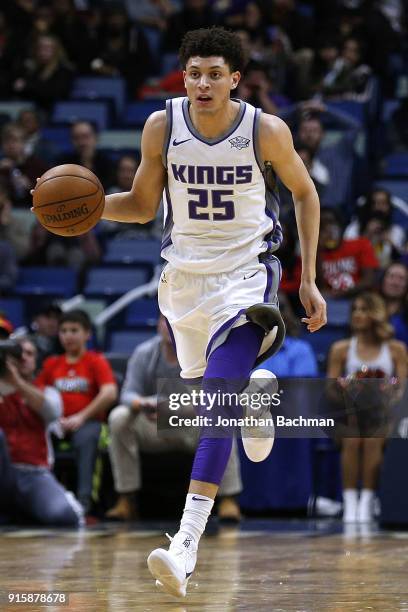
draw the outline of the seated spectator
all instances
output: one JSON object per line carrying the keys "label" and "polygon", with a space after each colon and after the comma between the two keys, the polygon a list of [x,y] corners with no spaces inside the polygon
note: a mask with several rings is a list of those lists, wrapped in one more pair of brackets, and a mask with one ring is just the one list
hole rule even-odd
{"label": "seated spectator", "polygon": [[380,292],[385,302],[390,322],[394,327],[396,339],[403,341],[408,347],[408,267],[403,262],[394,262],[389,265],[384,272],[380,286]]}
{"label": "seated spectator", "polygon": [[25,59],[24,65],[16,72],[14,81],[12,86],[13,94],[28,100],[34,100],[42,109],[49,111],[55,102],[68,98],[74,73],[71,65],[66,58],[64,50],[60,42],[54,35],[44,34],[36,38],[33,54]]}
{"label": "seated spectator", "polygon": [[0,240],[0,295],[6,294],[12,290],[17,282],[18,272],[17,258],[13,247],[7,240]]}
{"label": "seated spectator", "polygon": [[[7,190],[0,183],[0,240],[5,240],[11,244],[19,261],[25,257],[28,251],[30,242],[30,221],[24,223],[20,215],[17,215],[13,209],[11,199]],[[28,220],[32,216],[31,212],[27,211]]]}
{"label": "seated spectator", "polygon": [[54,14],[54,19],[53,30],[55,34],[61,42],[65,50],[70,61],[80,73],[85,73],[89,72],[91,60],[96,56],[97,50],[97,41],[90,34],[85,20],[76,8],[74,0],[52,0],[52,7]]}
{"label": "seated spectator", "polygon": [[167,21],[167,27],[163,37],[163,51],[167,53],[171,52],[176,53],[178,52],[182,39],[186,32],[194,29],[210,27],[217,24],[217,16],[210,4],[205,0],[182,0],[182,9],[170,15]]}
{"label": "seated spectator", "polygon": [[119,5],[111,5],[103,14],[98,47],[95,58],[91,61],[92,72],[102,76],[121,76],[126,80],[129,96],[133,98],[137,95],[138,90],[152,71],[152,59],[150,49],[143,31],[138,25],[131,22],[125,8]]}
{"label": "seated spectator", "polygon": [[166,26],[166,19],[174,12],[176,7],[171,0],[140,0],[136,3],[131,0],[124,0],[124,3],[131,19],[147,27],[156,28],[160,30],[164,30]]}
{"label": "seated spectator", "polygon": [[317,42],[317,46],[314,52],[306,54],[298,54],[295,60],[296,66],[296,90],[299,99],[309,99],[322,89],[324,79],[328,73],[332,70],[339,54],[338,34],[335,32],[324,32]]}
{"label": "seated spectator", "polygon": [[25,137],[24,132],[18,124],[14,123],[8,123],[3,126],[1,133],[1,143],[3,156],[0,162],[0,180],[10,195],[11,201],[14,206],[29,207],[31,200],[30,190],[34,188],[37,178],[41,176],[47,169],[47,165],[41,159],[31,155],[27,155],[25,151]]}
{"label": "seated spectator", "polygon": [[78,164],[84,166],[93,172],[100,180],[105,188],[109,187],[112,183],[112,173],[111,169],[112,165],[110,159],[97,149],[98,139],[98,135],[95,126],[89,121],[80,120],[72,124],[71,129],[71,139],[74,151],[73,153],[69,153],[62,156],[59,161],[60,164]]}
{"label": "seated spectator", "polygon": [[371,217],[364,222],[361,227],[361,236],[367,238],[374,248],[374,250],[381,268],[385,268],[391,261],[394,261],[400,258],[401,254],[393,245],[389,238],[389,228],[387,222],[381,214],[377,213],[373,213]]}
{"label": "seated spectator", "polygon": [[378,263],[373,247],[367,238],[362,237],[352,240],[344,240],[342,224],[337,214],[331,209],[323,209],[321,213],[317,275],[317,281],[320,290],[329,297],[345,298],[353,296],[362,291],[372,289],[375,283]]}
{"label": "seated spectator", "polygon": [[[296,143],[305,145],[311,152],[314,161],[319,162],[327,169],[329,179],[322,195],[322,202],[323,206],[346,207],[353,198],[353,172],[355,164],[354,146],[360,126],[358,122],[348,115],[340,111],[331,109],[317,101],[311,100],[289,108],[279,110],[279,115],[288,122],[291,127],[295,128],[297,116]],[[334,144],[324,145],[325,132],[322,120],[329,120],[332,125],[342,130],[342,134],[339,140]]]}
{"label": "seated spectator", "polygon": [[106,193],[109,194],[131,191],[133,180],[139,165],[139,161],[134,155],[126,154],[121,156],[117,163],[115,180],[114,184],[107,189]]}
{"label": "seated spectator", "polygon": [[83,510],[72,494],[65,490],[50,471],[46,429],[49,424],[60,417],[62,409],[60,394],[53,388],[32,382],[36,366],[36,348],[30,340],[23,338],[20,342],[22,353],[21,360],[7,358],[5,369],[0,372],[1,409],[0,414],[0,513],[11,521],[21,518],[28,519],[42,525],[79,526],[83,524]]}
{"label": "seated spectator", "polygon": [[[156,236],[161,237],[162,225],[159,214],[156,219],[145,224],[129,223],[123,223],[112,221],[103,220],[99,222],[97,228],[98,236],[105,238],[113,237],[118,240],[136,238],[146,238]],[[139,160],[131,154],[124,154],[117,162],[115,182],[106,192],[108,194],[130,191],[132,186],[135,174],[139,165]]]}
{"label": "seated spectator", "polygon": [[37,379],[38,384],[53,386],[60,391],[63,403],[63,415],[54,431],[62,438],[71,442],[76,458],[78,489],[77,496],[84,509],[85,513],[89,512],[91,503],[92,481],[101,426],[107,410],[117,398],[117,388],[110,365],[102,354],[87,350],[87,342],[90,338],[91,324],[88,315],[79,309],[62,314],[59,324],[59,338],[65,352],[63,355],[50,357],[45,361]]}
{"label": "seated spectator", "polygon": [[280,309],[286,328],[286,334],[285,339],[278,353],[265,360],[259,367],[269,370],[275,374],[278,378],[289,377],[296,377],[301,378],[318,376],[318,370],[317,359],[311,346],[307,341],[297,338],[300,331],[298,320],[295,316],[289,301],[285,295],[279,294],[279,301]]}
{"label": "seated spectator", "polygon": [[262,64],[257,63],[252,63],[247,69],[238,86],[237,97],[251,104],[256,107],[262,108],[263,111],[270,114],[276,114],[279,107],[286,106],[289,102],[287,98],[275,92],[273,83]]}
{"label": "seated spectator", "polygon": [[330,175],[328,169],[320,160],[316,158],[315,153],[307,146],[301,142],[296,147],[296,151],[304,163],[306,168],[314,183],[320,200],[322,200],[325,191],[330,182]]}
{"label": "seated spectator", "polygon": [[[121,402],[109,415],[109,422],[111,437],[110,452],[115,488],[119,495],[118,502],[107,514],[108,518],[127,520],[136,517],[137,505],[136,495],[142,486],[141,479],[140,450],[149,453],[162,453],[173,450],[183,450],[193,455],[198,441],[198,428],[182,428],[170,436],[159,436],[157,429],[158,408],[157,391],[157,379],[179,379],[180,370],[173,344],[164,318],[160,317],[157,336],[137,347],[128,363],[126,378],[120,398]],[[239,463],[236,447],[233,448],[219,492],[221,499],[218,512],[220,518],[238,520],[240,516],[239,508],[233,496],[238,494],[241,490]],[[188,416],[194,416],[192,409],[188,409]]]}
{"label": "seated spectator", "polygon": [[44,305],[34,316],[31,325],[31,332],[30,337],[37,349],[37,364],[40,368],[44,360],[52,355],[63,353],[63,349],[59,340],[59,322],[62,315],[62,310],[56,303],[50,303]]}
{"label": "seated spectator", "polygon": [[386,189],[377,188],[368,194],[363,204],[357,208],[357,213],[345,230],[344,237],[347,239],[353,239],[359,237],[363,232],[362,228],[367,225],[368,221],[374,216],[384,220],[386,227],[386,237],[389,243],[399,252],[403,250],[406,240],[406,233],[403,227],[392,222],[392,200],[391,195]]}
{"label": "seated spectator", "polygon": [[369,98],[371,94],[370,79],[372,72],[371,68],[363,62],[363,45],[362,41],[352,36],[344,40],[342,49],[340,55],[334,63],[332,68],[325,76],[322,81],[320,92],[325,98],[333,98],[354,99],[365,103]]}
{"label": "seated spectator", "polygon": [[74,268],[83,274],[88,266],[95,264],[100,260],[101,255],[101,251],[99,243],[94,232],[90,231],[77,237],[71,238],[63,237],[50,233],[37,221],[33,226],[30,238],[30,244],[27,256],[24,263],[31,265],[68,266]]}
{"label": "seated spectator", "polygon": [[27,109],[20,112],[16,123],[24,130],[25,145],[24,149],[27,156],[33,155],[48,164],[53,165],[58,151],[57,147],[50,141],[43,138],[41,130],[42,126],[42,122],[38,111],[33,109]]}

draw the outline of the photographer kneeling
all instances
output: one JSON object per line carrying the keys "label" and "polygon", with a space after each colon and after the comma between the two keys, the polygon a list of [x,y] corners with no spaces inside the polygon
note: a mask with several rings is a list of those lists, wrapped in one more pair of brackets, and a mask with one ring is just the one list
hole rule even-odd
{"label": "photographer kneeling", "polygon": [[14,522],[21,517],[46,525],[71,526],[80,526],[83,522],[82,508],[71,493],[65,490],[50,471],[48,462],[47,425],[62,415],[62,403],[58,391],[50,387],[41,388],[35,385],[33,379],[36,366],[36,347],[28,338],[17,341],[0,341],[0,515]]}

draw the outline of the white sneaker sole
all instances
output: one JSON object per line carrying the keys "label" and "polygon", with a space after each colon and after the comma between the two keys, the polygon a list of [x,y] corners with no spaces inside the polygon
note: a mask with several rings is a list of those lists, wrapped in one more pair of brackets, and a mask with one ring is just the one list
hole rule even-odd
{"label": "white sneaker sole", "polygon": [[[275,429],[270,411],[264,409],[257,413],[255,411],[247,409],[244,415],[248,416],[251,414],[261,419],[271,419],[271,424],[267,426],[245,426],[241,427],[242,444],[247,457],[253,462],[260,462],[265,460],[269,455],[273,447],[275,436]],[[248,387],[242,392],[244,393],[251,388],[251,382],[256,383],[256,392],[267,390],[271,394],[276,393],[278,389],[278,382],[275,375],[266,369],[257,370],[251,375]]]}
{"label": "white sneaker sole", "polygon": [[189,578],[185,578],[181,576],[182,570],[175,564],[171,555],[168,551],[159,548],[152,551],[147,560],[147,564],[150,571],[154,578],[156,578],[156,587],[161,591],[178,598],[186,596],[186,590]]}

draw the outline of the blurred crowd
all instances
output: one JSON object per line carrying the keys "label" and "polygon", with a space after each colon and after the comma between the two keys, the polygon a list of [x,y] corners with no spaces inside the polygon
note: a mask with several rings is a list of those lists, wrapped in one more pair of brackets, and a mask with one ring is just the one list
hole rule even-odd
{"label": "blurred crowd", "polygon": [[[218,24],[237,31],[250,60],[238,88],[238,97],[284,119],[292,129],[295,146],[317,188],[322,206],[318,258],[317,283],[329,304],[329,324],[337,303],[349,308],[364,291],[375,295],[396,339],[408,345],[408,166],[397,177],[406,190],[394,194],[392,182],[383,181],[387,155],[408,153],[408,8],[406,0],[210,0],[123,0],[115,2],[100,0],[12,0],[0,6],[0,102],[29,101],[35,105],[21,110],[12,120],[0,111],[0,297],[12,295],[20,270],[26,266],[68,266],[76,269],[83,280],[87,268],[102,262],[106,241],[127,237],[160,237],[160,221],[142,227],[101,221],[93,231],[75,239],[58,238],[39,225],[30,211],[30,192],[37,178],[50,167],[62,163],[78,163],[96,172],[108,194],[129,190],[139,163],[138,153],[125,150],[114,161],[98,146],[100,135],[94,122],[79,118],[70,125],[71,152],[61,152],[47,133],[55,103],[69,98],[77,76],[104,76],[124,78],[127,102],[184,94],[176,53],[186,30]],[[139,448],[156,448],[150,427],[155,418],[154,390],[135,388],[130,400],[122,393],[119,406],[111,413],[110,424],[113,441],[112,462],[118,501],[112,516],[133,517],[135,494],[140,487]],[[281,297],[289,333],[278,364],[270,364],[293,376],[299,363],[308,368],[297,376],[312,376],[326,368],[327,351],[322,362],[300,332],[297,320],[302,311],[298,296],[301,262],[291,194],[280,184],[281,216],[284,240],[278,253],[283,267]],[[33,346],[39,362],[51,355],[68,351],[61,344],[61,312],[53,304],[31,317]],[[86,491],[79,494],[83,506],[88,512],[92,457],[77,459],[88,465]],[[357,332],[349,309],[345,309],[340,327],[346,336]],[[112,393],[102,411],[117,398],[113,378],[105,367],[105,383]],[[0,334],[5,338],[13,331],[6,313],[0,319]],[[94,455],[102,417],[98,417],[94,429],[89,428]],[[241,489],[237,474],[226,487],[227,498]],[[90,326],[81,319],[64,322],[79,327],[87,337]],[[133,416],[142,410],[146,422],[129,422],[126,404]],[[164,339],[166,365],[177,367]],[[133,462],[134,470],[127,482],[122,475],[130,472],[125,466]],[[144,350],[157,351],[158,341]],[[90,441],[85,435],[78,447]],[[237,508],[226,510],[236,517]],[[369,487],[375,486],[371,472]],[[94,398],[100,393],[96,384]]]}

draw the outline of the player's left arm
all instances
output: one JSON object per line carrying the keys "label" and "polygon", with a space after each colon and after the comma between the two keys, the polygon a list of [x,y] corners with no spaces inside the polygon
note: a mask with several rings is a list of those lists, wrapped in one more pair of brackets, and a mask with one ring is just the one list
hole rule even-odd
{"label": "player's left arm", "polygon": [[309,331],[314,332],[327,323],[326,304],[315,284],[316,274],[316,256],[319,232],[320,210],[319,200],[314,184],[307,171],[301,159],[294,149],[292,137],[289,128],[282,120],[275,116],[262,114],[260,121],[260,148],[263,161],[270,161],[275,171],[287,188],[292,192],[294,203],[302,257],[302,273],[299,294],[307,315],[302,321],[306,323]]}

